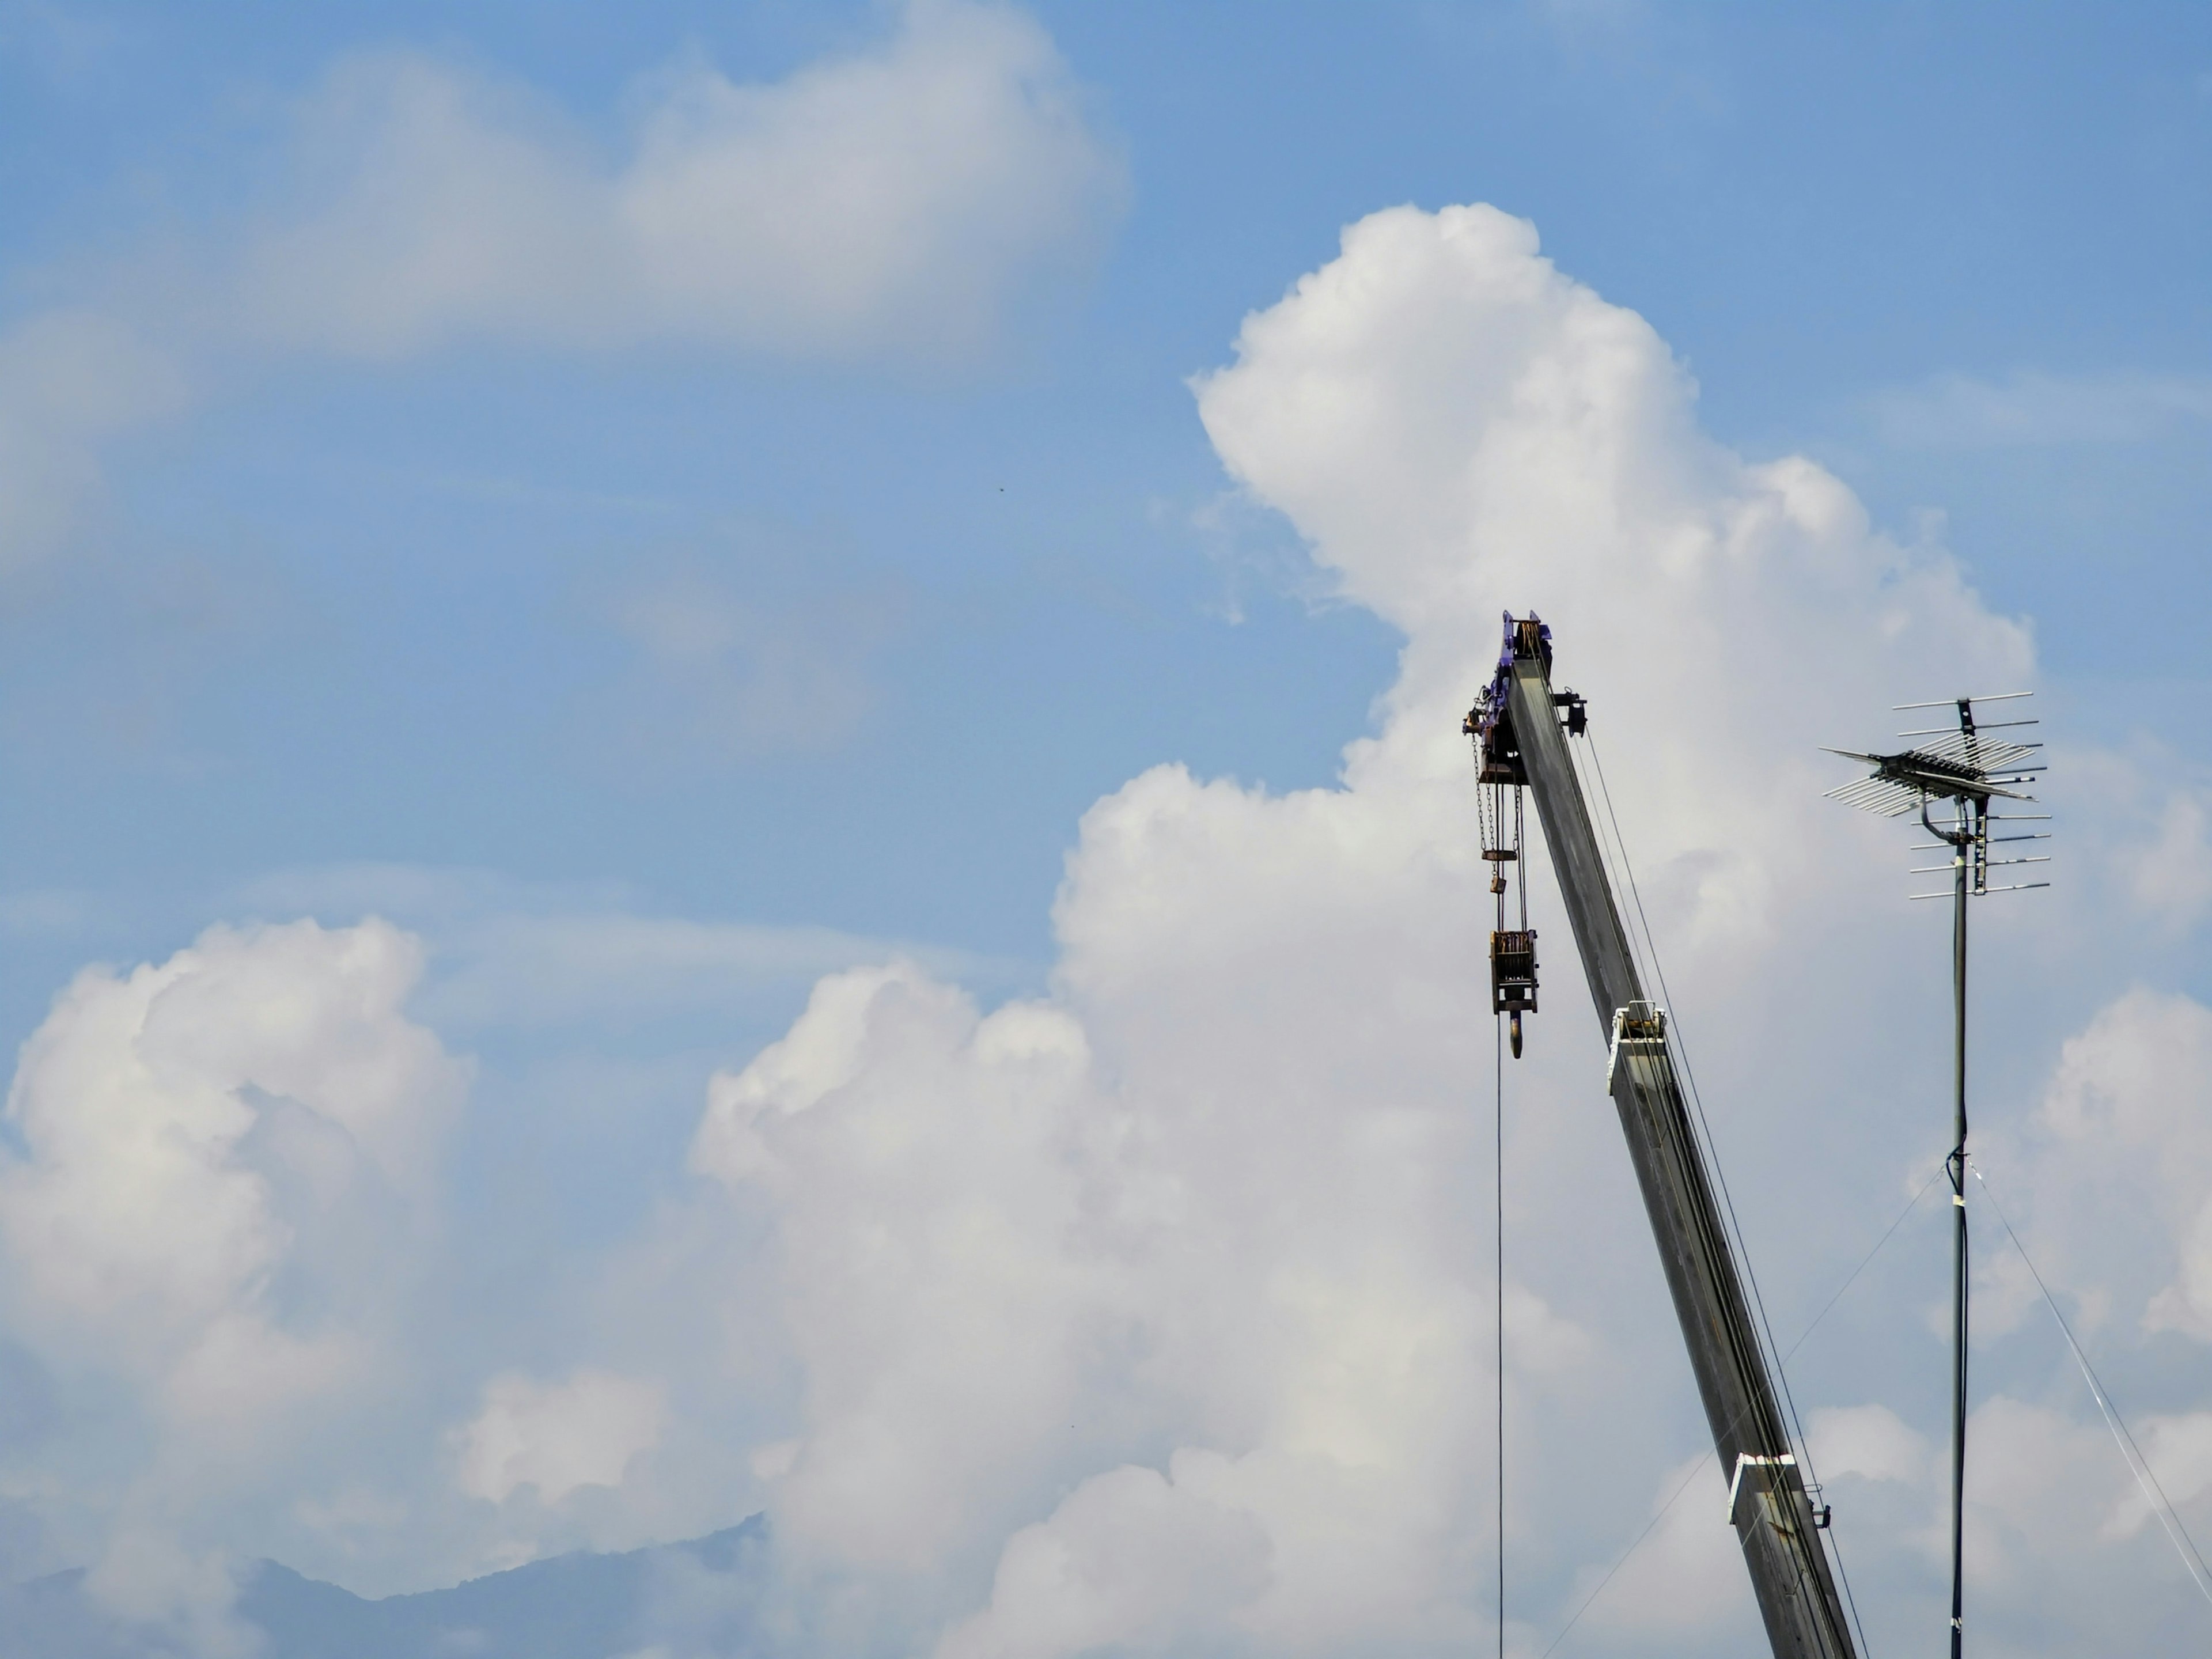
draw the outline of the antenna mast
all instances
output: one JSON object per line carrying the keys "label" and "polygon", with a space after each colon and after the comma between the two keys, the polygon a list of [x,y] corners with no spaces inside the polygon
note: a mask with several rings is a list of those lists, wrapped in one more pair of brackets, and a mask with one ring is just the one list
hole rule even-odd
{"label": "antenna mast", "polygon": [[[1902,738],[1939,739],[1892,755],[1827,750],[1873,765],[1872,774],[1828,793],[1830,797],[1885,817],[1900,817],[1915,810],[1936,843],[1914,850],[1951,852],[1949,865],[1917,867],[1912,874],[1952,873],[1952,891],[1911,894],[1911,899],[1954,899],[1954,1134],[1945,1167],[1954,1192],[1952,1569],[1949,1650],[1952,1659],[1961,1659],[1963,1643],[1963,1507],[1967,1409],[1969,1237],[1965,1194],[1967,1153],[1967,933],[1969,897],[2049,886],[2041,880],[1990,887],[1990,869],[2050,862],[2047,854],[1990,859],[1991,844],[2049,840],[2047,830],[1991,836],[1992,823],[2049,821],[2045,814],[2003,814],[1992,811],[1992,800],[2032,804],[2034,798],[2016,792],[2045,769],[2033,759],[2042,744],[1987,738],[1986,731],[2034,726],[2035,719],[1977,722],[1975,704],[2025,698],[2023,692],[1900,705],[1898,711],[1955,707],[1958,726],[1900,732]],[[1941,825],[1930,818],[1930,806],[1939,800],[1952,804],[1952,818]]]}

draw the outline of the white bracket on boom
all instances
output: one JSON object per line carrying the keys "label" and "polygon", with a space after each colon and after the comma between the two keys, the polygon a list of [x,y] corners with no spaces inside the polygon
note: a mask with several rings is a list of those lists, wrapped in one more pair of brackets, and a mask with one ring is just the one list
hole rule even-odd
{"label": "white bracket on boom", "polygon": [[1645,1002],[1633,1003],[1615,1011],[1606,1077],[1607,1093],[1611,1094],[1614,1085],[1615,1072],[1624,1042],[1629,1044],[1632,1054],[1651,1052],[1655,1044],[1662,1053],[1665,1044],[1667,1011]]}
{"label": "white bracket on boom", "polygon": [[1796,1467],[1795,1455],[1786,1453],[1773,1456],[1740,1453],[1728,1496],[1725,1520],[1730,1527],[1735,1527],[1744,1474],[1747,1468],[1762,1468]]}

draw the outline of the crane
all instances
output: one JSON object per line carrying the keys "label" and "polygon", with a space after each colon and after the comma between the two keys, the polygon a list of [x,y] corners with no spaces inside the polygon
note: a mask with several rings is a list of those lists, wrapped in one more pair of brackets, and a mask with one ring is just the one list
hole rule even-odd
{"label": "crane", "polygon": [[1829,1513],[1810,1497],[1785,1427],[1775,1380],[1749,1313],[1742,1280],[1715,1200],[1716,1178],[1692,1131],[1668,1036],[1666,1015],[1642,986],[1568,743],[1587,731],[1586,702],[1571,691],[1553,690],[1551,630],[1535,617],[1507,616],[1498,667],[1462,727],[1476,742],[1485,844],[1498,915],[1491,947],[1493,1010],[1510,1016],[1516,1057],[1522,1052],[1521,1014],[1536,1008],[1535,933],[1528,927],[1524,886],[1517,919],[1506,915],[1504,869],[1520,861],[1521,790],[1531,792],[1608,1051],[1607,1075],[1729,1491],[1727,1520],[1737,1534],[1775,1659],[1857,1659],[1823,1539]]}

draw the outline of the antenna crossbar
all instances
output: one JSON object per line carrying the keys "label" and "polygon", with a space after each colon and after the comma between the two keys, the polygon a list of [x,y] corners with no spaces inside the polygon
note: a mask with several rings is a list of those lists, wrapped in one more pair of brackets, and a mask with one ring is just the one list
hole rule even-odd
{"label": "antenna crossbar", "polygon": [[2019,699],[2033,696],[2032,690],[2003,694],[1989,694],[1953,698],[1948,698],[1892,706],[1893,713],[1919,708],[1968,705],[1982,702]]}

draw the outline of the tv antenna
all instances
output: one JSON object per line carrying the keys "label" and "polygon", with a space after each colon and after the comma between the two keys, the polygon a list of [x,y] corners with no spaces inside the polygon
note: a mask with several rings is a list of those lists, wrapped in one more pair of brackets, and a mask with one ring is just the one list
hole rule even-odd
{"label": "tv antenna", "polygon": [[[2049,814],[1996,811],[1992,803],[2033,805],[2034,797],[2022,792],[2046,769],[2037,758],[2041,743],[1987,736],[1991,731],[2022,729],[2039,723],[2030,718],[1991,721],[1977,719],[1977,705],[2024,699],[2033,694],[2018,692],[1898,705],[1897,712],[1954,708],[1958,725],[1900,732],[1902,738],[1929,740],[1893,755],[1827,750],[1871,765],[1874,772],[1826,794],[1881,817],[1898,817],[1915,810],[1935,842],[1913,850],[1951,852],[1948,865],[1916,867],[1912,875],[1951,873],[1951,890],[1909,894],[1913,900],[1950,897],[1954,900],[1954,1138],[1946,1164],[1954,1205],[1952,1522],[1952,1586],[1949,1650],[1953,1659],[1961,1659],[1963,1638],[1963,1498],[1966,1429],[1968,1322],[1968,1235],[1965,1194],[1966,1164],[1967,916],[1969,898],[2049,886],[2045,880],[1990,884],[1990,871],[2049,863],[2049,856],[2026,852],[1992,859],[1990,848],[2050,839],[2047,830],[1992,835],[1992,825],[2049,822]],[[1948,823],[1936,823],[1930,811],[1939,801],[1951,807]]]}

